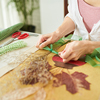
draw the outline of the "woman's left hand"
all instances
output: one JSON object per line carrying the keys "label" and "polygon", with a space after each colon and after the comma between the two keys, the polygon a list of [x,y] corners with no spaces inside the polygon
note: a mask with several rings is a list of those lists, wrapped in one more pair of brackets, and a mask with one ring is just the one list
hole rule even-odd
{"label": "woman's left hand", "polygon": [[82,40],[84,41],[74,41],[67,44],[65,48],[62,52],[59,52],[60,57],[62,58],[64,63],[65,63],[71,60],[75,60],[76,61],[77,60],[82,56],[86,54],[92,53],[93,51],[92,47],[90,47],[90,41],[86,40]]}

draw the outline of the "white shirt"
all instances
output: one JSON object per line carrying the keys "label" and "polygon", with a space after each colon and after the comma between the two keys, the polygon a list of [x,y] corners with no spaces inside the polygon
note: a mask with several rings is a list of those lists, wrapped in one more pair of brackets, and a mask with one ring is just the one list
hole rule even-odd
{"label": "white shirt", "polygon": [[[75,24],[74,36],[75,35],[81,36],[83,40],[100,41],[100,20],[95,24],[94,25],[90,33],[89,34],[83,22],[83,19],[80,14],[78,7],[78,1],[76,0],[69,0],[69,4],[68,9],[69,13],[65,16],[67,17],[67,16],[71,18]],[[73,37],[72,38],[73,40]]]}

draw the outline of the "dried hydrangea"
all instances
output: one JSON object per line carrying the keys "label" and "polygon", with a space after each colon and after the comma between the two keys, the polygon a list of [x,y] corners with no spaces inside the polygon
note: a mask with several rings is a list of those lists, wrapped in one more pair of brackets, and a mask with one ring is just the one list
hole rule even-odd
{"label": "dried hydrangea", "polygon": [[49,71],[51,67],[47,61],[45,55],[44,57],[42,56],[38,57],[34,56],[34,60],[32,57],[31,61],[32,60],[29,65],[29,66],[20,71],[21,75],[20,82],[23,84],[27,84],[25,85],[30,84],[34,84],[38,82],[45,84],[44,85],[48,84],[48,81],[52,79],[52,75]]}

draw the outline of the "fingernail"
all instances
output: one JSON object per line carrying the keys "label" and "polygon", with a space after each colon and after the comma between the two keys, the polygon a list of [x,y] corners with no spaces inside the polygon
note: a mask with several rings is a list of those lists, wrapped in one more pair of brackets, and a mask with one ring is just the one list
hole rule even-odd
{"label": "fingernail", "polygon": [[59,56],[61,53],[62,52],[58,52]]}
{"label": "fingernail", "polygon": [[61,52],[64,53],[66,51],[64,50]]}
{"label": "fingernail", "polygon": [[43,48],[40,44],[39,48],[42,49]]}

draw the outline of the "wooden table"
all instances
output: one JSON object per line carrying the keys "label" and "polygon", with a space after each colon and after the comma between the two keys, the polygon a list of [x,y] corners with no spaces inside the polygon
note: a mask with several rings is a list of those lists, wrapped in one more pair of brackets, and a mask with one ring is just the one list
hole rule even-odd
{"label": "wooden table", "polygon": [[[73,94],[66,90],[66,86],[64,85],[63,85],[59,87],[54,87],[52,86],[53,82],[54,81],[50,81],[46,87],[44,87],[45,91],[46,91],[47,95],[45,100],[100,100],[100,67],[93,67],[90,65],[86,63],[87,64],[77,67],[72,68],[74,69],[66,69],[58,67],[55,66],[53,61],[52,58],[55,54],[51,53],[48,51],[42,50],[38,50],[36,53],[40,54],[38,55],[43,55],[47,54],[47,59],[49,63],[52,67],[52,69],[50,70],[53,74],[57,74],[61,72],[62,71],[67,72],[65,73],[69,73],[71,74],[77,71],[77,72],[81,72],[89,76],[85,79],[90,83],[90,90],[88,90],[81,88],[78,92],[78,93]],[[15,69],[11,71],[2,77],[0,79],[0,85],[2,82],[3,87],[2,92],[3,92],[2,94],[4,94],[9,91],[12,90],[16,89],[17,88],[22,88],[31,86],[29,85],[23,85],[19,84],[18,80],[15,76],[14,74],[16,71],[20,66],[25,64],[25,62],[30,58],[27,58],[24,62]],[[28,97],[23,99],[24,100],[33,100],[34,95],[32,95]],[[58,50],[58,51],[62,51],[64,49],[65,45],[61,47]],[[33,86],[40,86],[40,84],[38,83]],[[7,83],[5,87],[4,87],[3,83],[4,84]],[[99,63],[98,61],[97,63]],[[54,68],[55,67],[57,68]],[[1,95],[0,96],[1,98]]]}

